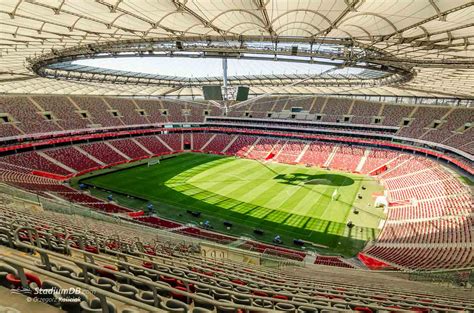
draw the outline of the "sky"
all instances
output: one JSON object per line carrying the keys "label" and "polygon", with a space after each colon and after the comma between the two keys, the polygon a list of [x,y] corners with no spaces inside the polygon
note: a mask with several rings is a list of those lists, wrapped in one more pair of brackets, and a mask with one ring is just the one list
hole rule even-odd
{"label": "sky", "polygon": [[[222,76],[222,59],[204,58],[170,57],[128,57],[126,58],[113,58],[78,60],[72,63],[117,70],[183,77],[189,78],[194,77],[203,77]],[[228,76],[253,75],[286,74],[318,74],[331,68],[330,66],[325,66],[314,64],[274,61],[246,60],[228,59]]]}

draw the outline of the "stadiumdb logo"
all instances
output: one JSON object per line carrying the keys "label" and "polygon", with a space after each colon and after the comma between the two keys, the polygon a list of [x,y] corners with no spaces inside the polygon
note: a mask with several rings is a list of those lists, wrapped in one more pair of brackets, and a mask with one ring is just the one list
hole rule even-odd
{"label": "stadiumdb logo", "polygon": [[20,294],[27,295],[31,294],[42,295],[51,295],[55,294],[68,295],[76,295],[81,294],[81,290],[79,287],[73,288],[74,287],[63,289],[59,289],[55,288],[45,289],[37,287],[32,289],[28,288],[24,288],[20,287],[21,288],[14,288],[10,290],[11,294]]}
{"label": "stadiumdb logo", "polygon": [[82,293],[79,287],[74,288],[72,287],[63,289],[53,288],[45,289],[37,287],[35,288],[26,288],[21,287],[17,288],[10,289],[11,294],[23,295],[27,295],[27,302],[40,302],[45,303],[58,301],[57,297],[52,296],[55,295],[61,295],[60,302],[79,302],[83,299],[79,296]]}

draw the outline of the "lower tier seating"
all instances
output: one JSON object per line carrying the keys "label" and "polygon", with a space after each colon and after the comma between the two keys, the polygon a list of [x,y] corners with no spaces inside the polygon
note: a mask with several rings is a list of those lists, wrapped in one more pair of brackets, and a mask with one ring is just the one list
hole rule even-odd
{"label": "lower tier seating", "polygon": [[[114,219],[99,220],[83,216],[25,209],[19,200],[0,199],[0,288],[21,289],[23,294],[13,300],[27,304],[27,296],[43,305],[41,310],[47,310],[48,306],[70,312],[103,312],[106,306],[111,313],[118,312],[126,313],[146,311],[187,312],[225,312],[241,310],[256,312],[346,312],[433,311],[446,312],[451,311],[468,312],[474,305],[469,292],[392,277],[388,274],[342,268],[335,269],[331,266],[312,265],[305,268],[291,266],[283,269],[275,269],[223,259],[209,258],[202,255],[197,242],[188,241],[180,235],[170,235],[145,226]],[[54,293],[38,293],[36,287],[46,290],[57,289]],[[320,262],[338,262],[334,259],[321,257]],[[59,291],[70,287],[75,289],[69,293]],[[464,258],[451,252],[452,258]]]}
{"label": "lower tier seating", "polygon": [[[399,152],[372,148],[352,147],[348,145],[242,135],[229,135],[214,133],[195,133],[185,135],[186,140],[205,152],[225,154],[261,159],[274,155],[268,161],[295,163],[313,166],[327,166],[348,171],[358,169],[368,174],[386,164],[386,170],[375,177],[385,186],[389,201],[388,218],[380,235],[363,253],[386,262],[393,267],[438,269],[446,267],[445,253],[439,252],[453,249],[465,257],[460,258],[450,266],[469,266],[472,259],[473,249],[472,218],[471,213],[473,205],[471,191],[449,170],[432,160]],[[34,192],[48,198],[58,197],[109,214],[128,214],[132,210],[92,197],[87,193],[72,189],[59,181],[34,175],[39,171],[60,175],[73,175],[67,168],[79,171],[95,168],[98,164],[92,157],[105,164],[105,166],[138,158],[151,157],[151,153],[170,153],[174,150],[182,149],[183,134],[165,134],[82,144],[78,146],[84,153],[71,146],[59,149],[47,149],[0,157],[0,177],[3,183]],[[236,238],[193,227],[185,227],[179,223],[157,219],[144,219],[137,218],[136,222],[160,228],[180,228],[177,232],[191,236],[229,243]],[[305,253],[283,249],[253,242],[246,242],[245,246],[257,251],[274,249],[288,255],[296,254],[303,258]],[[415,256],[411,261],[404,258],[406,251]],[[423,258],[430,261],[422,262],[416,258]]]}

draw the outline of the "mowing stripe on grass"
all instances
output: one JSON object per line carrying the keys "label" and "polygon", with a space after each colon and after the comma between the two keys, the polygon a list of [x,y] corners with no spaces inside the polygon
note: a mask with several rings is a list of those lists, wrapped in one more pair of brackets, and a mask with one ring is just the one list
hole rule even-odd
{"label": "mowing stripe on grass", "polygon": [[[185,154],[165,160],[153,167],[140,166],[87,179],[83,181],[110,191],[92,190],[93,194],[103,197],[115,191],[146,199],[152,202],[158,215],[184,222],[198,223],[208,218],[216,230],[238,235],[253,236],[253,229],[257,227],[264,230],[265,234],[256,239],[269,242],[275,234],[280,234],[287,245],[291,245],[292,239],[299,238],[327,245],[335,252],[352,256],[362,248],[365,240],[374,238],[378,231],[369,227],[359,227],[349,230],[345,224],[361,183],[360,176],[351,174],[298,166],[270,163],[203,154]],[[378,225],[380,211],[366,205],[372,198],[368,192],[362,200],[357,199],[357,205],[364,208],[355,220],[362,225]],[[127,203],[142,210],[148,202],[119,194],[113,194],[119,203]],[[330,184],[309,185],[304,182],[315,177],[329,178]],[[202,218],[198,219],[186,214],[186,210],[199,211],[203,213]],[[339,188],[340,196],[339,201],[332,201],[332,193],[335,188]],[[228,230],[222,226],[223,219],[234,223],[233,229]],[[354,183],[343,186],[346,178],[354,179]],[[370,192],[381,191],[376,183]]]}

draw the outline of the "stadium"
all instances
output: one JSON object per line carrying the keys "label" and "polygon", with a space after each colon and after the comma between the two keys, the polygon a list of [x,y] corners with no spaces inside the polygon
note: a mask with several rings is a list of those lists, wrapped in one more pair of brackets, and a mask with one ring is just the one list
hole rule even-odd
{"label": "stadium", "polygon": [[1,0],[0,14],[0,312],[325,312],[474,312],[474,208],[473,199],[474,171],[474,1],[464,0],[239,0]]}

